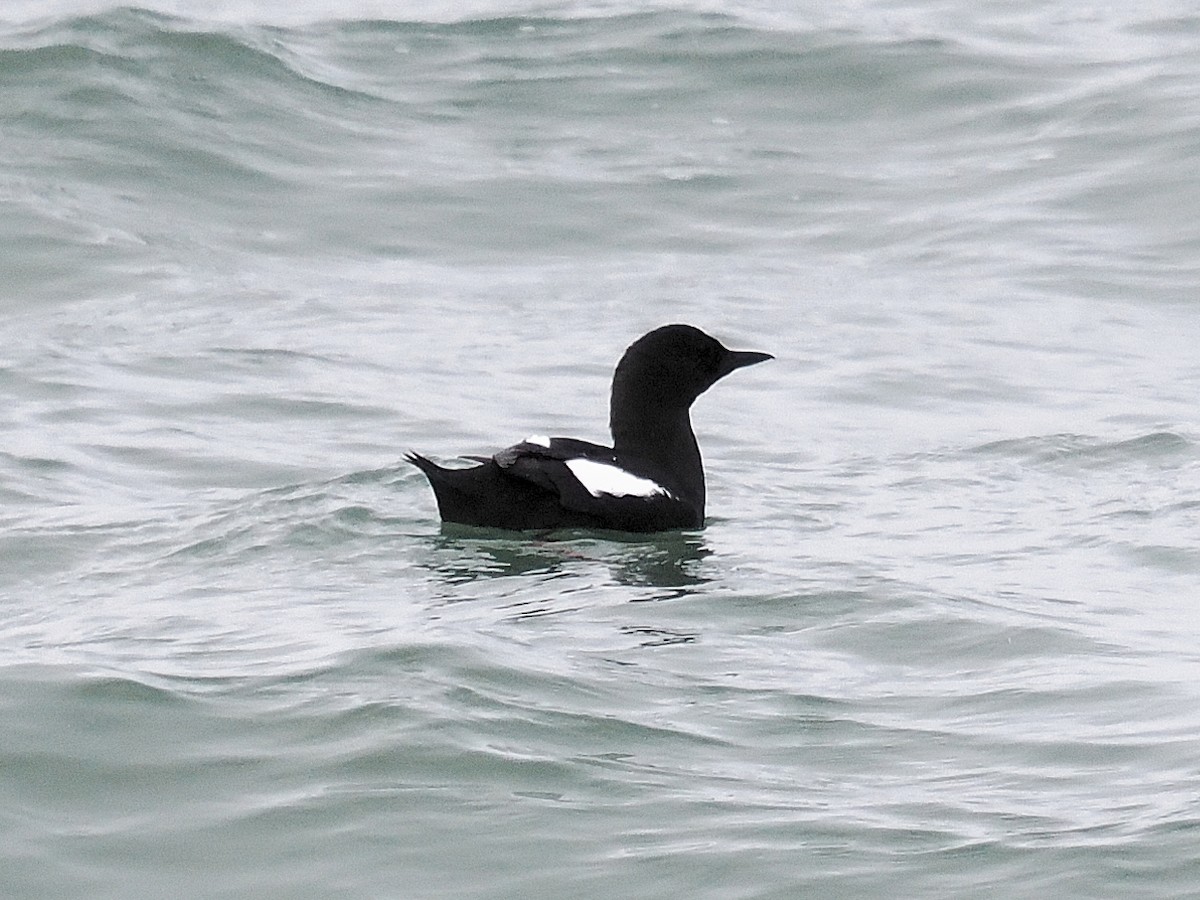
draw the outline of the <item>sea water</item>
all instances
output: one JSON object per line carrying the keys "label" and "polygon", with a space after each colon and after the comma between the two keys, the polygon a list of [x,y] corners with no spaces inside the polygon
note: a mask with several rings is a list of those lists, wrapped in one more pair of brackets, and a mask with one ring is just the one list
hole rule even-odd
{"label": "sea water", "polygon": [[[1185,3],[685,2],[151,2],[145,5],[13,0],[0,13],[0,896],[14,898],[407,898],[1180,897],[1200,895],[1200,178],[1200,17]],[[508,535],[440,527],[429,485],[401,456],[487,454],[536,432],[606,442],[608,380],[623,347],[647,329],[678,320],[777,359],[722,380],[692,411],[709,478],[708,528],[633,541],[603,534]]]}

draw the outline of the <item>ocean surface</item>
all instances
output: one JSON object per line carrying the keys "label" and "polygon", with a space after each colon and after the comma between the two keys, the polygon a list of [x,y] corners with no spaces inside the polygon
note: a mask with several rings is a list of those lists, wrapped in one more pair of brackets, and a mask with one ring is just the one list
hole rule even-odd
{"label": "ocean surface", "polygon": [[[712,0],[708,2],[152,2],[137,8],[102,2],[8,0],[0,19],[0,898],[199,898],[1174,898],[1200,895],[1200,19],[1191,3]],[[602,534],[517,535],[441,527],[429,486],[401,454],[486,454],[535,432],[605,441],[611,367],[635,336],[678,320],[777,359],[721,381],[692,411],[710,483],[707,528],[637,540]]]}

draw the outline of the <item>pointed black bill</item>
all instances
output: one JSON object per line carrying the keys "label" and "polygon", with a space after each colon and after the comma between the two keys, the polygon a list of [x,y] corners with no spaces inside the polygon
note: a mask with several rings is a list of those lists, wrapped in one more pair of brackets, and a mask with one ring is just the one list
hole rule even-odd
{"label": "pointed black bill", "polygon": [[774,359],[773,355],[768,353],[752,351],[727,351],[726,355],[721,364],[718,377],[722,377],[737,369]]}

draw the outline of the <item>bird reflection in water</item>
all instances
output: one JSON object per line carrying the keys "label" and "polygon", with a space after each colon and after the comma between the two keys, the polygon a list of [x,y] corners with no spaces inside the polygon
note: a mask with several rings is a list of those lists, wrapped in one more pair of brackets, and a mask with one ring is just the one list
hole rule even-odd
{"label": "bird reflection in water", "polygon": [[523,576],[563,577],[580,574],[580,565],[597,564],[607,567],[614,583],[634,588],[642,587],[664,589],[649,594],[639,591],[630,597],[631,601],[661,600],[684,595],[710,579],[703,574],[703,560],[712,554],[701,534],[689,532],[665,532],[648,539],[643,535],[624,540],[617,534],[598,537],[595,532],[562,532],[531,539],[513,540],[512,533],[446,524],[434,542],[435,556],[426,565],[448,584],[459,585],[489,579]]}

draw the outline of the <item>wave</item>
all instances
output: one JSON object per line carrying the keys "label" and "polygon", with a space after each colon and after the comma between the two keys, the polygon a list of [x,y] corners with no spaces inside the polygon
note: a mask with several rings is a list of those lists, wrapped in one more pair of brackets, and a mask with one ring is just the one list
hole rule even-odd
{"label": "wave", "polygon": [[1025,293],[1178,298],[1198,274],[1195,263],[1163,261],[1200,237],[1194,218],[1190,150],[1200,138],[1200,112],[1180,84],[1194,75],[1189,58],[1175,52],[1166,71],[1152,52],[1172,51],[1180,34],[1147,18],[1107,23],[1123,40],[1105,61],[1081,51],[1029,56],[1026,38],[998,28],[973,33],[962,22],[884,28],[872,20],[773,27],[734,7],[670,8],[634,13],[612,5],[498,9],[495,16],[438,21],[341,18],[286,25],[187,18],[143,9],[119,9],[11,28],[0,36],[0,68],[12,110],[0,194],[17,211],[11,242],[30,271],[23,284],[105,277],[97,258],[135,269],[243,250],[301,258],[319,254],[403,258],[495,254],[698,249],[706,253],[768,247],[791,258],[797,246],[833,256],[877,252],[884,261],[968,271],[973,279],[999,278],[1020,267],[1014,287]]}
{"label": "wave", "polygon": [[1183,435],[1168,431],[1157,431],[1130,438],[1107,440],[1094,436],[1065,433],[1061,434],[1000,440],[979,446],[972,451],[982,455],[1014,458],[1032,463],[1055,465],[1063,464],[1081,468],[1106,468],[1134,463],[1169,465],[1180,465],[1192,463],[1197,443]]}

